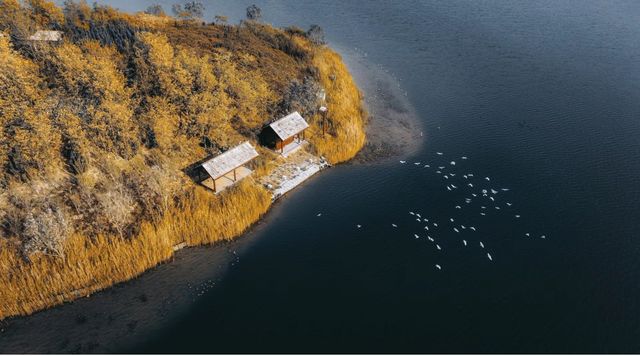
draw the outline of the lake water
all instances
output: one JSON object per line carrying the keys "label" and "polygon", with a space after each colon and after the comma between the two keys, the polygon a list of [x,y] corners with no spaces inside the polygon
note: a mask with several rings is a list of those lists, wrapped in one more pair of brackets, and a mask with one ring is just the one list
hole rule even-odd
{"label": "lake water", "polygon": [[[255,1],[263,10],[264,20],[278,26],[321,24],[331,45],[353,51],[396,77],[424,126],[424,143],[419,153],[380,165],[342,165],[326,172],[277,204],[252,245],[218,285],[162,330],[130,352],[544,352],[640,352],[640,81],[640,2],[634,1],[274,1]],[[208,3],[208,18],[221,12],[237,22],[252,0]],[[143,8],[142,2],[109,1],[115,6],[130,10]],[[439,224],[426,231],[409,210]],[[482,196],[481,189],[498,189],[494,202]],[[426,238],[427,234],[435,239],[441,250]],[[446,166],[442,174],[434,173],[438,166]],[[457,174],[446,181],[443,173]],[[459,187],[448,192],[448,183]]]}

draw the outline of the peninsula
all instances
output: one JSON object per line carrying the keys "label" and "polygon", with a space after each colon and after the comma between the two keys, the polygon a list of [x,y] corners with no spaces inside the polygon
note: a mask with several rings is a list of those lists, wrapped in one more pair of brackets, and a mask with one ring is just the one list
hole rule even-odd
{"label": "peninsula", "polygon": [[[46,0],[4,0],[0,2],[0,270],[0,319],[24,315],[85,296],[132,278],[157,265],[171,260],[176,249],[234,239],[266,213],[273,200],[319,169],[351,159],[365,144],[366,115],[360,92],[339,55],[326,46],[321,28],[313,26],[308,30],[293,27],[278,29],[260,21],[260,8],[247,8],[247,18],[238,25],[228,25],[224,16],[216,16],[215,23],[205,23],[198,17],[198,9],[178,9],[174,18],[158,8],[131,15],[103,5],[88,6],[85,2],[66,2],[63,9]],[[261,135],[273,123],[295,113],[306,123],[293,122],[288,125],[305,129],[269,146]],[[205,168],[232,167],[228,171]],[[243,167],[239,180],[235,168]],[[220,178],[228,183],[221,189]],[[293,142],[297,147],[283,147]]]}

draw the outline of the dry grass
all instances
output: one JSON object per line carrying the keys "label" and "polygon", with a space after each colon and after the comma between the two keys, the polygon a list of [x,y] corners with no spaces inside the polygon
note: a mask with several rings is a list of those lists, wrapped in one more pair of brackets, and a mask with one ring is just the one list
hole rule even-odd
{"label": "dry grass", "polygon": [[[346,161],[354,157],[365,144],[365,136],[366,114],[362,105],[362,95],[339,55],[329,48],[320,48],[315,51],[313,62],[320,72],[320,81],[327,93],[327,102],[329,127],[327,134],[323,136],[321,126],[313,125],[310,129],[309,136],[318,153],[327,158],[330,163],[334,164]],[[316,118],[315,122],[320,123],[320,119]]]}
{"label": "dry grass", "polygon": [[202,188],[196,187],[180,203],[173,206],[155,223],[143,222],[137,235],[127,239],[116,236],[99,236],[93,239],[78,235],[74,235],[66,241],[64,258],[35,253],[28,261],[23,259],[17,245],[9,240],[0,240],[0,320],[10,316],[27,315],[39,310],[91,294],[120,282],[134,278],[150,268],[170,259],[173,254],[173,246],[184,241],[191,246],[228,240],[240,234],[260,218],[269,208],[271,201],[270,193],[248,178],[237,186],[217,197]]}
{"label": "dry grass", "polygon": [[[316,72],[327,93],[329,130],[323,137],[319,117],[307,117],[312,124],[307,134],[316,152],[335,164],[351,159],[364,145],[366,117],[361,95],[339,55],[328,48],[313,46],[305,37],[258,24],[239,26],[206,26],[144,15],[126,15],[112,9],[83,7],[94,21],[77,24],[79,30],[93,26],[106,37],[134,43],[134,47],[109,45],[80,39],[40,52],[32,59],[14,48],[8,38],[0,39],[0,77],[7,79],[0,96],[0,164],[6,168],[10,153],[18,174],[0,170],[0,268],[0,318],[26,314],[81,297],[135,277],[172,257],[174,245],[184,242],[192,246],[233,239],[259,219],[271,205],[271,194],[250,178],[217,196],[193,184],[181,169],[213,152],[200,146],[205,138],[222,148],[254,137],[260,127],[274,115],[273,111],[294,79],[299,82]],[[268,174],[281,163],[277,154],[259,147],[261,156],[251,164],[255,179]],[[140,37],[120,38],[119,34],[135,28]],[[8,19],[0,8],[0,28]],[[69,103],[53,109],[52,102]],[[36,241],[44,247],[29,249]],[[26,16],[10,21],[28,21]]]}

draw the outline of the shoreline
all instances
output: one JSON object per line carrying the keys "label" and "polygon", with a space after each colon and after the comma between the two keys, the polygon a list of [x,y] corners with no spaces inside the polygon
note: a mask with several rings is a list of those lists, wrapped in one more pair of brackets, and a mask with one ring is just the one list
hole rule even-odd
{"label": "shoreline", "polygon": [[[209,245],[191,247],[175,252],[169,260],[144,272],[136,278],[119,283],[95,293],[89,298],[82,298],[40,311],[28,316],[8,318],[0,322],[0,351],[17,353],[34,352],[112,352],[122,349],[151,334],[166,322],[177,317],[225,275],[225,271],[239,262],[242,251],[251,248],[252,242],[261,227],[278,217],[278,210],[283,208],[287,199],[280,199],[270,206],[265,214],[233,240]],[[388,90],[386,96],[370,95],[372,90],[381,86],[392,88],[397,84],[390,76],[375,68],[363,58],[337,47],[359,87],[365,94],[364,101],[372,117],[367,126],[367,144],[348,164],[369,164],[381,162],[400,155],[410,154],[419,147],[421,141],[411,135],[409,127],[418,127],[417,118],[413,116],[414,122],[399,132],[400,136],[386,136],[388,125],[397,123],[393,113],[397,103],[408,104],[408,100],[397,97],[399,90]],[[399,137],[409,144],[402,146],[385,146],[385,141],[375,137],[395,139]],[[411,111],[410,105],[403,108],[403,114]],[[46,326],[54,323],[58,326],[55,330]],[[295,186],[303,185],[311,179],[305,179]],[[404,119],[411,118],[410,114],[405,114]],[[368,136],[370,132],[378,135]]]}
{"label": "shoreline", "polygon": [[353,164],[373,164],[386,162],[395,158],[414,154],[422,148],[424,138],[422,134],[425,129],[423,123],[419,120],[417,112],[409,100],[398,79],[394,77],[382,67],[367,60],[366,55],[357,50],[337,46],[333,48],[341,54],[359,88],[365,93],[364,104],[369,116],[369,121],[366,127],[367,142],[361,151],[349,162]]}

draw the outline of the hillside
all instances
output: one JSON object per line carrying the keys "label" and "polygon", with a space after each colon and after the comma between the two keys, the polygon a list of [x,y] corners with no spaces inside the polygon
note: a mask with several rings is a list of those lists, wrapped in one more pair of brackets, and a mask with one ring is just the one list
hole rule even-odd
{"label": "hillside", "polygon": [[[352,158],[364,144],[365,115],[358,90],[338,54],[297,28],[278,29],[256,21],[244,21],[239,25],[211,24],[140,13],[131,15],[103,6],[67,2],[62,9],[45,0],[31,0],[21,4],[14,0],[0,0],[0,109],[0,318],[26,314],[85,295],[133,277],[172,257],[174,245],[184,242],[191,246],[235,238],[267,211],[272,198],[256,180],[247,180],[218,196],[198,185],[186,173],[191,165],[249,139],[262,155],[251,165],[256,176],[266,175],[275,165],[276,155],[257,144],[257,135],[265,124],[297,109],[311,125],[307,134],[313,152],[336,164]],[[327,92],[328,135],[321,135],[318,94],[323,89]],[[61,30],[64,39],[54,42],[28,40],[37,30]]]}

